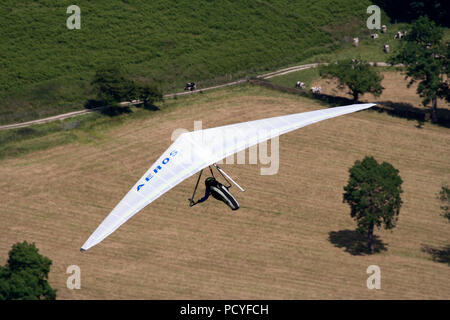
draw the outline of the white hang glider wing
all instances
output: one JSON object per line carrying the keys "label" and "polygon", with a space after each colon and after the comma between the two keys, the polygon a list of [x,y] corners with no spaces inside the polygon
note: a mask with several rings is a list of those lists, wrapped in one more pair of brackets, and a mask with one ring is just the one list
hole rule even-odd
{"label": "white hang glider wing", "polygon": [[137,182],[106,218],[83,245],[80,251],[84,251],[99,243],[147,205],[184,180],[205,168],[233,154],[277,136],[308,125],[327,119],[370,108],[376,104],[358,104],[270,118],[184,133],[179,136],[176,140],[161,156]]}

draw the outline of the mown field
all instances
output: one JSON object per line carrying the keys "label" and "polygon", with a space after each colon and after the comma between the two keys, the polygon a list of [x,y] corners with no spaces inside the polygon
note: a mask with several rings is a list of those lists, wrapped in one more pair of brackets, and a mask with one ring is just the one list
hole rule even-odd
{"label": "mown field", "polygon": [[74,2],[65,0],[19,1],[5,0],[0,9],[2,18],[0,22],[0,62],[2,73],[0,80],[0,124],[30,120],[81,108],[88,99],[94,96],[89,84],[96,68],[106,65],[120,65],[130,77],[143,81],[158,82],[166,92],[180,89],[187,81],[197,81],[200,87],[237,78],[301,61],[316,54],[332,51],[341,45],[345,35],[367,32],[365,22],[367,18],[366,9],[370,1],[341,0],[297,1],[187,1],[145,1],[141,0],[108,2],[79,0],[76,4],[81,8],[81,30],[67,30],[67,7]]}
{"label": "mown field", "polygon": [[[40,252],[54,260],[49,281],[57,288],[59,299],[213,299],[346,299],[450,299],[450,271],[448,263],[437,262],[424,248],[444,250],[450,243],[448,222],[441,216],[436,196],[442,184],[450,182],[450,135],[448,129],[426,123],[421,129],[406,120],[371,111],[366,111],[321,122],[280,137],[280,167],[277,175],[260,176],[260,165],[223,165],[224,169],[248,190],[244,193],[234,192],[242,207],[236,213],[213,199],[192,208],[187,206],[195,181],[193,176],[144,209],[98,246],[81,255],[79,248],[100,222],[170,143],[171,133],[178,128],[193,129],[193,121],[202,119],[204,128],[267,117],[324,108],[318,102],[257,87],[241,86],[173,100],[164,111],[94,131],[75,129],[73,133],[82,137],[74,142],[0,161],[0,263],[5,264],[8,250],[14,242],[26,240],[36,242]],[[387,161],[399,169],[404,183],[403,203],[397,228],[392,231],[377,231],[379,245],[388,249],[372,256],[357,253],[351,248],[355,225],[350,217],[348,205],[342,203],[343,188],[348,178],[348,167],[366,155],[373,155],[379,161]],[[366,288],[367,267],[373,264],[380,266],[382,275],[382,290],[373,291]],[[76,264],[81,268],[81,290],[66,290],[66,267]]]}

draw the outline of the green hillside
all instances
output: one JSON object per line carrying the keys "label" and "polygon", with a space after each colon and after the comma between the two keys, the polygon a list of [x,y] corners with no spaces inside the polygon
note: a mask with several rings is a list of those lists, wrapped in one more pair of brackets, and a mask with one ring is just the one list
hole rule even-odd
{"label": "green hillside", "polygon": [[0,64],[2,73],[0,79],[0,123],[9,123],[42,117],[81,108],[86,100],[93,96],[89,83],[96,68],[101,65],[118,64],[131,76],[144,81],[158,81],[166,92],[178,89],[187,81],[195,81],[204,86],[287,65],[307,59],[313,55],[332,52],[342,44],[344,37],[370,32],[365,28],[366,10],[371,1],[347,0],[331,0],[225,1],[166,1],[125,0],[112,2],[79,0],[75,2],[81,9],[81,30],[68,30],[66,26],[67,8],[73,1],[58,0],[22,1],[4,0],[0,9]]}

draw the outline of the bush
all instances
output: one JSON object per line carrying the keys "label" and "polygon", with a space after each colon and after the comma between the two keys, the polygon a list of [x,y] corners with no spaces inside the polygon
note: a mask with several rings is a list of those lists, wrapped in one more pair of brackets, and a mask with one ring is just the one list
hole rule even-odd
{"label": "bush", "polygon": [[54,300],[56,297],[56,290],[52,289],[47,280],[52,262],[49,258],[40,255],[34,243],[29,245],[25,240],[24,242],[14,244],[9,253],[9,258],[5,267],[0,267],[0,300],[41,300],[39,299]]}
{"label": "bush", "polygon": [[154,103],[162,100],[163,96],[162,92],[159,87],[155,85],[147,84],[135,84],[136,96],[140,101],[143,101],[145,107],[146,106],[150,106],[154,104]]}
{"label": "bush", "polygon": [[96,92],[99,99],[101,101],[106,105],[111,104],[115,104],[119,103],[123,101],[130,101],[135,97],[136,89],[135,83],[125,77],[120,69],[116,67],[105,67],[107,68],[102,68],[97,71],[91,84]]}

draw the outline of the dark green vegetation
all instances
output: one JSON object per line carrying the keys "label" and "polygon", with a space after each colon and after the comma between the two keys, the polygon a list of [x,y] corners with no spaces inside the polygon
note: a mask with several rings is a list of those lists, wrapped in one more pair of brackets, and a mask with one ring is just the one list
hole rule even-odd
{"label": "dark green vegetation", "polygon": [[443,212],[443,216],[449,220],[450,222],[450,188],[447,186],[442,186],[442,188],[439,194],[439,199],[441,200],[442,204],[441,208]]}
{"label": "dark green vegetation", "polygon": [[368,250],[371,254],[375,252],[374,229],[375,226],[379,228],[382,226],[386,229],[390,229],[395,228],[402,203],[400,195],[403,192],[401,187],[402,181],[399,175],[399,171],[390,164],[386,162],[380,164],[372,157],[366,157],[361,161],[356,161],[353,167],[349,169],[350,175],[348,183],[344,188],[343,201],[348,203],[351,209],[351,215],[357,222],[357,231],[362,234],[366,234],[368,242]]}
{"label": "dark green vegetation", "polygon": [[427,16],[438,24],[445,26],[450,26],[450,18],[448,8],[448,0],[432,0],[422,1],[400,0],[395,1],[389,0],[373,0],[373,3],[381,7],[389,16],[394,21],[412,22],[422,16]]}
{"label": "dark green vegetation", "polygon": [[406,65],[406,75],[411,79],[410,83],[419,82],[417,92],[423,99],[423,105],[426,106],[431,102],[431,118],[434,123],[438,123],[437,104],[437,98],[443,98],[450,102],[450,95],[449,80],[450,71],[449,67],[450,55],[450,50],[449,43],[443,43],[443,30],[435,25],[435,23],[427,18],[420,17],[412,26],[400,51],[391,61],[394,63],[402,63]]}
{"label": "dark green vegetation", "polygon": [[9,252],[9,258],[6,266],[0,268],[0,300],[41,300],[39,299],[54,300],[56,297],[56,291],[52,289],[48,282],[48,276],[52,262],[50,259],[40,254],[34,243],[29,245],[25,240],[24,242],[14,244],[12,248]]}
{"label": "dark green vegetation", "polygon": [[180,90],[185,82],[196,81],[200,87],[267,70],[299,62],[317,54],[330,53],[342,44],[344,36],[354,36],[366,31],[366,9],[371,1],[340,0],[298,1],[187,1],[116,1],[113,6],[108,2],[96,2],[81,0],[76,3],[81,9],[81,30],[68,30],[66,26],[66,8],[74,2],[65,0],[19,1],[5,0],[1,7],[0,33],[1,37],[0,50],[2,75],[0,79],[0,123],[14,123],[47,116],[82,108],[86,100],[96,98],[90,84],[97,68],[112,65],[122,67],[131,78],[148,82],[159,82],[164,91]]}
{"label": "dark green vegetation", "polygon": [[370,93],[378,97],[382,92],[383,88],[381,84],[383,77],[376,69],[376,67],[370,66],[368,62],[354,59],[346,59],[348,60],[343,60],[324,66],[319,67],[319,72],[322,77],[327,78],[336,78],[339,82],[339,87],[342,88],[348,87],[350,91],[349,93],[353,96],[353,101],[357,102],[360,94]]}
{"label": "dark green vegetation", "polygon": [[98,100],[94,101],[93,105],[113,105],[117,107],[117,104],[124,101],[130,102],[137,99],[143,101],[144,106],[152,105],[154,102],[162,100],[163,97],[161,92],[155,85],[149,84],[142,84],[132,79],[128,79],[118,67],[111,66],[102,68],[97,71],[91,84],[95,91],[96,91]]}
{"label": "dark green vegetation", "polygon": [[105,67],[98,70],[97,71],[91,84],[95,90],[100,103],[105,104],[112,104],[117,103],[123,101],[130,101],[135,98],[135,83],[131,80],[126,78],[122,71],[118,68],[113,66],[111,67]]}

